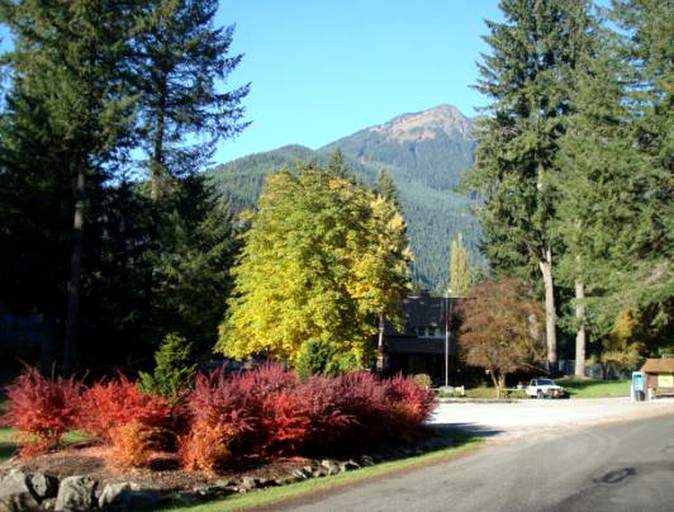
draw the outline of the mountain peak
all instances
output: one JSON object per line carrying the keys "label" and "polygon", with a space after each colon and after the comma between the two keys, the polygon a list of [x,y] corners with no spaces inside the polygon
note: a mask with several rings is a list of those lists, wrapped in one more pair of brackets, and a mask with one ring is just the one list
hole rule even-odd
{"label": "mountain peak", "polygon": [[463,138],[470,137],[472,122],[466,117],[453,105],[444,104],[420,112],[403,114],[383,124],[371,127],[369,131],[380,133],[388,138],[397,142],[416,141],[435,138],[441,133],[459,135]]}

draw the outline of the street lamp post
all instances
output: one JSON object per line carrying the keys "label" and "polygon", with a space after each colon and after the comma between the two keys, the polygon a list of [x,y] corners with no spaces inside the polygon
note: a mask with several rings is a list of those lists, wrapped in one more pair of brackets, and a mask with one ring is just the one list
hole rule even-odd
{"label": "street lamp post", "polygon": [[450,301],[451,289],[449,289],[445,297],[445,387],[448,387],[449,383],[449,332],[450,320],[449,322],[450,310],[449,312]]}

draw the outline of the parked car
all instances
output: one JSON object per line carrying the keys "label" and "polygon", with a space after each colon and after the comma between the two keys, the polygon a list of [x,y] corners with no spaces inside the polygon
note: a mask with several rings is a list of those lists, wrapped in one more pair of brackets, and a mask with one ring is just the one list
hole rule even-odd
{"label": "parked car", "polygon": [[562,398],[566,395],[564,388],[556,384],[554,380],[546,378],[538,378],[536,379],[532,379],[525,390],[527,396],[531,398]]}

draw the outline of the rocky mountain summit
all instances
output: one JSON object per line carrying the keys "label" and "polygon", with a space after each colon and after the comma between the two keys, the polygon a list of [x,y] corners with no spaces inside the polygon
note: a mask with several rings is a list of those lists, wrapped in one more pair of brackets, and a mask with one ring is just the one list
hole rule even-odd
{"label": "rocky mountain summit", "polygon": [[462,114],[457,108],[451,105],[446,104],[420,112],[400,115],[386,123],[368,128],[367,131],[380,133],[390,140],[400,143],[430,139],[434,139],[443,134],[460,138],[468,141],[472,141],[473,122]]}

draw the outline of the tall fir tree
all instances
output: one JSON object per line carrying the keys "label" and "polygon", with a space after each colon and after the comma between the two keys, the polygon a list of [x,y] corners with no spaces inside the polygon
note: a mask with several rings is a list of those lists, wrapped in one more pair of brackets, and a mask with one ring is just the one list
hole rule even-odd
{"label": "tall fir tree", "polygon": [[119,153],[129,140],[132,99],[122,77],[130,64],[125,56],[136,13],[135,5],[104,0],[88,0],[58,1],[47,3],[28,0],[14,1],[3,0],[0,4],[0,15],[13,36],[14,50],[6,55],[13,72],[13,94],[33,103],[41,111],[50,136],[42,153],[59,154],[59,170],[74,184],[68,206],[71,215],[69,273],[67,280],[67,302],[63,351],[63,371],[70,374],[75,368],[83,268],[85,219],[87,210],[87,191],[105,180],[113,156]]}
{"label": "tall fir tree", "polygon": [[151,197],[156,200],[175,178],[192,174],[204,168],[212,156],[217,141],[235,136],[249,124],[242,121],[244,110],[241,102],[248,93],[249,84],[228,91],[222,90],[231,74],[241,61],[242,54],[229,55],[235,26],[215,27],[215,18],[218,6],[218,0],[145,0],[143,16],[134,41],[136,67],[133,77],[139,96],[139,132],[142,147],[146,154],[150,177]]}
{"label": "tall fir tree", "polygon": [[476,86],[478,91],[492,99],[477,132],[478,143],[476,164],[466,176],[466,185],[481,194],[483,202],[476,212],[483,226],[486,252],[497,271],[515,270],[529,278],[537,267],[544,284],[546,312],[547,363],[551,368],[557,364],[556,308],[553,269],[556,246],[549,224],[555,213],[554,191],[550,180],[560,137],[565,131],[567,118],[571,111],[569,96],[574,83],[574,72],[581,56],[586,52],[591,40],[592,21],[589,1],[548,0],[501,0],[500,7],[504,17],[504,23],[487,22],[491,33],[484,38],[491,48],[479,66],[480,78]]}
{"label": "tall fir tree", "polygon": [[622,294],[638,306],[641,322],[659,334],[663,344],[674,346],[674,318],[671,312],[674,307],[674,267],[672,263],[674,248],[674,63],[674,4],[670,1],[646,0],[615,0],[613,4],[613,20],[620,28],[622,56],[633,72],[625,76],[627,103],[632,112],[633,144],[647,161],[635,171],[632,182],[635,200],[633,204],[638,220],[627,229],[623,245],[630,257],[630,267]]}
{"label": "tall fir tree", "polygon": [[574,310],[576,334],[575,374],[584,377],[587,329],[592,324],[595,338],[605,334],[620,306],[608,300],[619,287],[616,278],[627,264],[625,247],[619,242],[625,239],[626,228],[636,222],[635,206],[638,201],[634,184],[635,170],[642,168],[644,162],[629,138],[630,118],[626,108],[619,77],[624,76],[626,72],[611,50],[605,50],[588,59],[584,68],[578,72],[577,86],[573,94],[574,112],[569,121],[566,133],[560,142],[555,185],[558,192],[556,221],[554,228],[567,247],[558,264],[559,281],[575,290]]}

